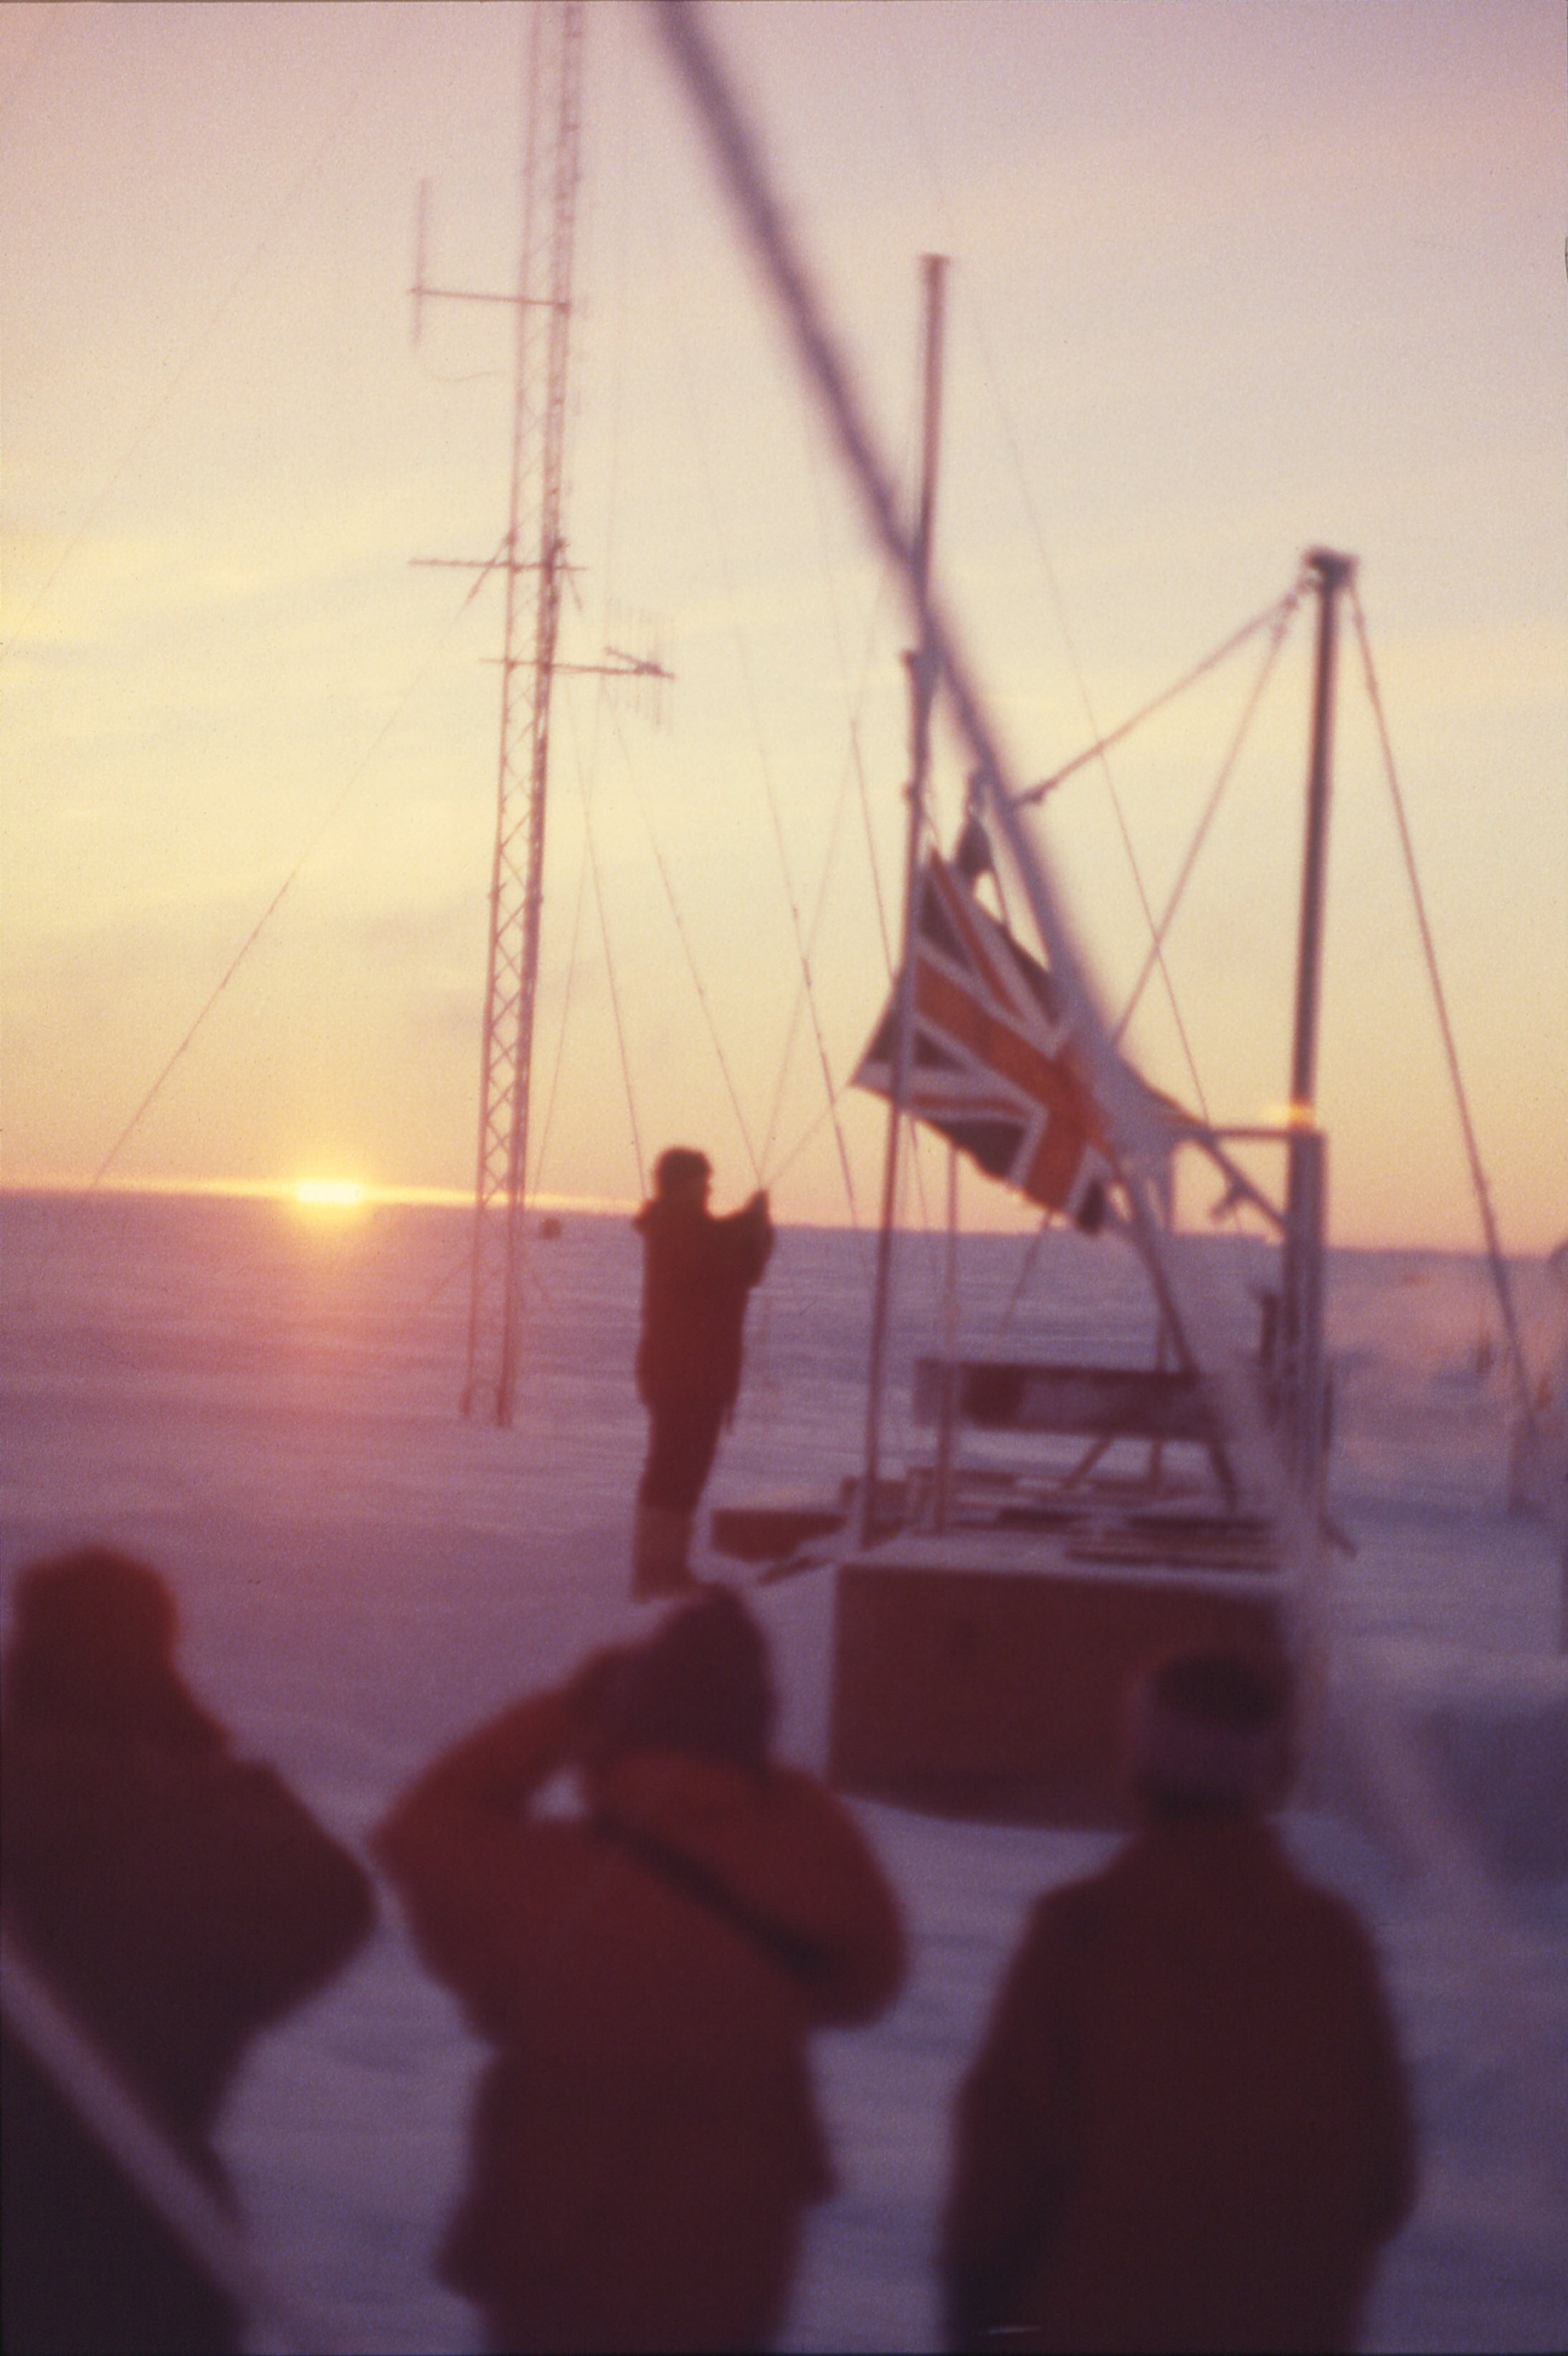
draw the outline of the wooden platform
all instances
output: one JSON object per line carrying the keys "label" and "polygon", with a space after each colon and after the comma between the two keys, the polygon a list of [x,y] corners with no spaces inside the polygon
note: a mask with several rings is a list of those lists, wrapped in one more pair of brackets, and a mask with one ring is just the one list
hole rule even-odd
{"label": "wooden platform", "polygon": [[1245,1561],[1216,1528],[1208,1544],[1216,1559],[1199,1561],[1200,1537],[1160,1550],[1155,1541],[1105,1555],[1086,1537],[1005,1531],[897,1537],[840,1564],[835,1578],[830,1773],[838,1789],[934,1813],[989,1821],[1096,1827],[1125,1822],[1121,1729],[1125,1693],[1139,1672],[1170,1651],[1217,1644],[1275,1653],[1286,1644],[1284,1580],[1264,1567],[1255,1536]]}

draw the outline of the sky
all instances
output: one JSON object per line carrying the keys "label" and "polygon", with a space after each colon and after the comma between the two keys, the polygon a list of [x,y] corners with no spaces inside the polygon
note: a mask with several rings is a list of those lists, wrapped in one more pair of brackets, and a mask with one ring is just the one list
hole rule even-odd
{"label": "sky", "polygon": [[[415,188],[429,182],[429,270],[444,284],[501,289],[515,271],[521,11],[510,5],[139,5],[0,6],[4,1176],[10,1184],[115,1180],[465,1189],[473,1177],[498,716],[499,589],[412,559],[489,556],[504,528],[510,391],[504,313],[433,305],[410,337]],[[1506,1245],[1543,1252],[1568,1231],[1568,400],[1563,365],[1565,40],[1557,0],[844,0],[718,10],[713,22],[893,463],[912,476],[920,253],[951,257],[936,568],[1019,776],[1047,776],[1283,594],[1311,545],[1351,551],[1466,1083]],[[672,673],[658,695],[578,675],[557,683],[534,1108],[535,1185],[552,1197],[632,1202],[663,1144],[704,1144],[725,1200],[766,1179],[785,1218],[875,1217],[884,1112],[843,1086],[885,999],[908,764],[903,626],[642,11],[590,8],[568,451],[568,662],[628,646]],[[1319,1093],[1339,1242],[1465,1248],[1478,1237],[1468,1175],[1358,653],[1346,643],[1337,748]],[[1286,1094],[1310,641],[1298,619],[1249,733],[1167,945],[1171,994],[1146,992],[1126,1044],[1152,1081],[1234,1123],[1273,1117]],[[1112,1020],[1123,1004],[1256,676],[1251,652],[1049,797],[1037,832]],[[939,727],[933,806],[944,843],[959,823],[963,756]],[[1019,1214],[976,1176],[965,1217],[1005,1225]],[[209,1006],[141,1119],[132,1116]]]}

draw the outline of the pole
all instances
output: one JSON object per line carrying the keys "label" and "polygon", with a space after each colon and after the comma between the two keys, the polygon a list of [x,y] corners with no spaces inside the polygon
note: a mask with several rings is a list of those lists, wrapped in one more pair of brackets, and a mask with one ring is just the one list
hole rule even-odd
{"label": "pole", "polygon": [[[1148,1269],[1182,1365],[1195,1364],[1174,1270],[1155,1215],[1145,1164],[1164,1160],[1169,1131],[1121,1062],[1057,888],[1025,825],[1018,789],[967,655],[940,602],[918,594],[916,552],[892,479],[872,436],[846,363],[823,316],[811,277],[757,155],[757,145],[693,0],[650,0],[650,10],[708,142],[711,156],[858,498],[871,538],[897,568],[915,613],[924,618],[953,723],[974,765],[985,806],[1017,874],[1052,971],[1075,1018],[1074,1045],[1127,1161],[1122,1173],[1133,1240]],[[1273,1465],[1251,1396],[1238,1383],[1230,1408],[1262,1486],[1273,1494]],[[1202,1288],[1182,1288],[1188,1307],[1202,1307]]]}
{"label": "pole", "polygon": [[1324,1334],[1324,1258],[1326,1226],[1326,1143],[1316,1122],[1316,1070],[1332,764],[1335,680],[1339,599],[1354,580],[1355,559],[1324,549],[1313,549],[1305,559],[1318,603],[1292,1057],[1282,1306],[1283,1385],[1287,1456],[1304,1501],[1316,1507],[1320,1498],[1326,1448]]}
{"label": "pole", "polygon": [[942,1335],[943,1363],[931,1522],[937,1531],[946,1530],[951,1505],[958,1380],[959,1292],[959,1201],[960,1159],[957,1148],[950,1145],[947,1159],[947,1215]]}
{"label": "pole", "polygon": [[[489,897],[489,952],[482,1042],[465,1415],[511,1423],[520,1356],[532,1038],[539,961],[552,688],[564,572],[563,485],[571,294],[581,125],[581,0],[558,0],[558,5],[531,11],[524,77],[520,250],[515,292],[505,294],[428,286],[420,252],[418,298],[510,304],[515,322],[511,447],[496,821]],[[521,584],[534,575],[532,608]]]}
{"label": "pole", "polygon": [[921,261],[924,292],[922,464],[913,556],[918,643],[908,660],[911,687],[911,772],[908,792],[902,946],[895,1018],[894,1085],[888,1117],[874,1288],[868,1370],[864,1472],[859,1517],[859,1543],[869,1545],[876,1535],[882,1415],[886,1386],[887,1331],[891,1308],[898,1171],[912,1049],[915,1005],[915,952],[929,750],[929,724],[938,671],[930,622],[929,586],[940,439],[945,257],[927,254]]}

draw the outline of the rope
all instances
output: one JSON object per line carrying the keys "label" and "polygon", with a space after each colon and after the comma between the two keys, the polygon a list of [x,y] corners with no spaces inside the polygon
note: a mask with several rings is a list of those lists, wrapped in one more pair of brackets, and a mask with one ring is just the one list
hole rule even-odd
{"label": "rope", "polygon": [[[837,660],[850,706],[847,756],[833,814],[816,904],[808,936],[808,950],[813,950],[825,910],[831,873],[851,783],[856,784],[867,846],[872,890],[889,980],[893,971],[893,955],[870,819],[869,797],[858,727],[868,688],[881,616],[890,580],[886,566],[882,567],[868,622],[858,684],[852,698],[847,696],[850,676],[828,544],[827,516],[819,454],[809,414],[804,388],[800,386],[802,436],[814,498],[826,596]],[[763,1146],[763,1165],[769,1163],[804,997],[804,980],[797,985]]]}
{"label": "rope", "polygon": [[[1001,431],[1017,478],[1023,509],[1044,571],[1056,620],[1078,694],[1095,743],[1082,759],[1100,758],[1104,782],[1144,919],[1152,937],[1155,930],[1153,911],[1118,789],[1103,753],[1113,738],[1101,738],[1092,700],[1068,617],[1059,579],[1049,551],[1012,419],[1004,400],[990,343],[970,279],[962,282],[972,331],[983,362]],[[924,120],[915,101],[907,62],[900,54],[907,109],[940,209],[951,229],[952,210],[944,182],[925,133]],[[1173,983],[1161,955],[1156,959],[1192,1085],[1201,1107],[1205,1095]],[[1043,797],[1051,782],[1016,797],[1015,805],[1021,808]]]}
{"label": "rope", "polygon": [[[805,975],[797,980],[762,1147],[763,1168],[768,1165],[778,1129],[795,1041],[806,999]],[[806,938],[807,955],[813,951],[825,907],[832,862],[854,775],[846,764],[834,809],[813,913]]]}
{"label": "rope", "polygon": [[818,1134],[831,1115],[832,1108],[823,1106],[785,1154],[774,1164],[769,1180],[769,1184],[777,1184],[778,1181]]}
{"label": "rope", "polygon": [[1366,685],[1376,724],[1430,983],[1503,1325],[1520,1410],[1528,1429],[1536,1427],[1528,1373],[1496,1219],[1462,1075],[1402,793],[1359,592],[1353,575],[1350,585],[1351,607]]}
{"label": "rope", "polygon": [[1175,683],[1106,735],[1101,737],[1046,779],[1017,796],[1017,807],[1034,806],[1082,766],[1100,756],[1197,682],[1261,630],[1272,625],[1279,628],[1282,616],[1286,622],[1299,603],[1303,592],[1299,582],[1286,595],[1252,618]]}
{"label": "rope", "polygon": [[611,708],[610,715],[626,765],[628,780],[648,835],[650,848],[727,1094],[754,1175],[760,1185],[762,1164],[754,1144],[719,1029],[645,798],[637,780],[619,715]]}
{"label": "rope", "polygon": [[[1159,1130],[1109,1041],[1094,992],[1050,873],[1036,852],[1012,799],[1010,769],[950,620],[940,604],[919,594],[913,550],[887,469],[869,431],[849,374],[757,153],[756,142],[691,0],[657,0],[651,14],[706,142],[710,156],[801,368],[811,382],[873,537],[899,567],[912,612],[922,614],[959,732],[984,780],[997,827],[1026,887],[1032,916],[1069,1004],[1079,1013],[1080,1051],[1119,1136],[1156,1151]],[[1307,1561],[1312,1539],[1288,1493],[1281,1491],[1279,1458],[1244,1387],[1237,1384],[1226,1401],[1260,1486],[1279,1498],[1293,1567]],[[1191,1361],[1191,1345],[1148,1192],[1137,1183],[1131,1190],[1132,1225],[1184,1364]],[[1205,1306],[1200,1288],[1187,1302],[1196,1312]]]}
{"label": "rope", "polygon": [[[836,1091],[811,973],[810,958],[783,834],[782,822],[756,690],[747,641],[738,621],[738,605],[725,542],[718,522],[719,512],[710,458],[708,437],[698,431],[694,438],[719,570],[729,606],[737,660],[757,751],[757,765],[772,829],[796,951],[804,984],[826,1099],[833,1113],[834,1134],[852,1225],[859,1226],[859,1216],[847,1148],[836,1113]],[[695,419],[698,408],[682,315],[678,303],[673,313],[680,331],[675,338],[688,408]]]}
{"label": "rope", "polygon": [[38,1973],[23,1957],[8,1932],[0,1932],[0,1997],[5,2022],[83,2126],[208,2279],[241,2307],[252,2325],[264,2318],[280,2330],[289,2349],[303,2356],[331,2356],[346,2344],[333,2326],[295,2308],[257,2265],[233,2220],[113,2068],[94,2048]]}
{"label": "rope", "polygon": [[[607,714],[615,732],[628,784],[644,826],[654,863],[754,1178],[760,1183],[760,1165],[714,1014],[638,774],[610,683],[601,679],[595,711],[596,736]],[[606,637],[608,634],[609,588],[612,582],[621,460],[621,425],[624,371],[619,357],[612,371],[611,456],[602,567],[606,585]],[[618,339],[624,338],[628,272],[626,260],[627,218],[625,178],[628,144],[623,139],[617,143],[622,175],[622,205],[618,220],[614,316]],[[624,108],[627,48],[620,52],[623,81],[620,95]]]}
{"label": "rope", "polygon": [[[1112,1033],[1112,1044],[1120,1042],[1133,1013],[1176,915],[1187,883],[1233,769],[1303,592],[1299,584],[1273,610],[1273,626],[1263,660],[1159,924],[1155,937],[1123,1011]],[[1238,645],[1259,626],[1254,622],[1227,644],[1226,651]],[[1188,685],[1211,665],[1206,664],[1181,684]]]}
{"label": "rope", "polygon": [[402,716],[486,576],[481,573],[443,627],[406,690],[350,771],[345,784],[305,848],[237,951],[181,1039],[98,1166],[89,1183],[88,1192],[96,1191],[300,875],[353,794],[370,763]]}
{"label": "rope", "polygon": [[[591,815],[593,781],[597,778],[601,734],[607,713],[612,721],[629,776],[632,766],[608,680],[601,674],[596,680],[589,763],[585,774],[575,703],[568,694],[567,707],[579,797],[583,810],[586,869],[591,871],[640,1196],[647,1193],[645,1161],[632,1087],[629,1060],[609,941],[607,920]],[[606,589],[601,639],[609,640],[608,612],[614,580],[622,452],[622,394],[625,372],[619,348],[609,375],[611,389],[608,478],[604,504],[604,535],[601,568]],[[626,141],[616,142],[621,167],[621,204],[616,225],[614,325],[618,348],[624,342],[627,280]],[[559,1047],[553,1075],[546,1119],[547,1132],[564,1060],[570,992],[575,967],[584,870],[580,870]],[[621,96],[624,103],[625,52],[623,45]],[[574,598],[581,605],[575,579],[572,584]]]}
{"label": "rope", "polygon": [[240,292],[274,243],[290,212],[362,103],[394,44],[390,35],[379,58],[373,59],[347,105],[335,107],[328,131],[288,190],[273,220],[231,281],[190,344],[135,434],[9,637],[0,643],[0,661],[3,665],[51,592],[60,574],[98,519],[109,499]]}

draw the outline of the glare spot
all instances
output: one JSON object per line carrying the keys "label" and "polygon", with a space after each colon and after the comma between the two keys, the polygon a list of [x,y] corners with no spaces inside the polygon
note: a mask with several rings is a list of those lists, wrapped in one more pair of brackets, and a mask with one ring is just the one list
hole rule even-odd
{"label": "glare spot", "polygon": [[293,1190],[294,1201],[302,1207],[316,1210],[353,1210],[362,1208],[367,1199],[365,1187],[354,1182],[330,1179],[305,1179],[296,1183]]}

